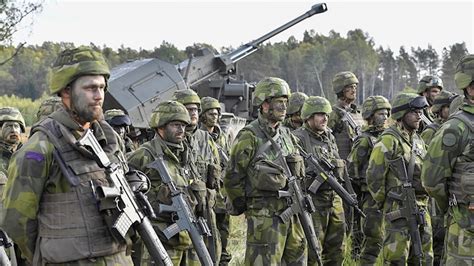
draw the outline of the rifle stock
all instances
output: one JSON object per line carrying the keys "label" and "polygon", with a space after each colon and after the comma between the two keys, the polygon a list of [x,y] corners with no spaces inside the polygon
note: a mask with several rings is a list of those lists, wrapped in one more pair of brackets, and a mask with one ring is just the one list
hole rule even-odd
{"label": "rifle stock", "polygon": [[96,161],[101,167],[105,168],[112,185],[111,187],[105,186],[99,186],[95,189],[97,197],[99,201],[100,210],[107,214],[108,217],[110,213],[114,219],[108,224],[113,235],[119,240],[124,240],[128,231],[131,227],[139,233],[147,249],[155,262],[161,265],[171,266],[172,262],[164,247],[153,228],[147,216],[142,212],[141,207],[137,202],[135,195],[130,188],[122,170],[118,165],[111,162],[110,161],[90,129],[88,129],[76,144],[81,147],[85,147],[88,151],[92,152],[95,157]]}

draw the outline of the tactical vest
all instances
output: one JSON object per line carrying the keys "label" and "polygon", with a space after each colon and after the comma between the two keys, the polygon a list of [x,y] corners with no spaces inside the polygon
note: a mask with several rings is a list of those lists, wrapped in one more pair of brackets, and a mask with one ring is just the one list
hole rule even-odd
{"label": "tactical vest", "polygon": [[[305,126],[304,126],[294,131],[293,130],[293,134],[300,139],[303,144],[306,151],[313,154],[317,157],[327,158],[335,167],[333,173],[340,183],[343,183],[343,179],[345,163],[343,159],[339,159],[335,142],[331,141],[330,132],[325,132],[328,134],[328,138],[326,140],[317,138],[312,135]],[[332,190],[330,186],[325,181],[318,190]],[[306,184],[306,189],[312,183],[312,179]]]}
{"label": "tactical vest", "polygon": [[[251,131],[256,137],[256,151],[250,162],[248,169],[248,178],[245,186],[248,207],[257,209],[266,208],[276,212],[288,207],[285,199],[279,199],[278,192],[286,187],[287,177],[280,161],[279,153],[287,163],[292,172],[299,168],[303,168],[303,159],[299,154],[291,138],[290,131],[288,128],[281,126],[277,129],[277,133],[272,138],[280,150],[276,150],[261,127],[258,119],[252,122],[243,129]],[[301,177],[301,173],[292,173],[294,174]]]}
{"label": "tactical vest", "polygon": [[[38,215],[38,244],[34,257],[34,262],[51,263],[62,263],[66,262],[111,255],[126,250],[126,245],[115,240],[111,234],[104,220],[103,215],[99,212],[97,200],[94,195],[94,188],[99,185],[108,185],[107,175],[104,168],[100,167],[94,160],[83,155],[74,144],[75,138],[62,124],[48,117],[32,129],[32,134],[38,131],[43,132],[53,144],[69,172],[62,175],[73,175],[78,184],[71,184],[69,193],[46,193],[42,194]],[[106,123],[102,121],[100,124],[107,138],[107,145],[102,147],[112,162],[117,162],[121,160],[115,154],[119,149],[112,128]],[[58,164],[56,161],[53,165]]]}
{"label": "tactical vest", "polygon": [[474,158],[474,115],[462,110],[454,114],[448,119],[456,119],[461,121],[465,125],[466,125],[469,131],[469,143],[463,147],[464,149],[461,154],[456,160],[452,174],[452,178],[449,182],[449,193],[455,198],[457,202],[469,205],[469,209],[474,210],[474,161],[471,160]]}
{"label": "tactical vest", "polygon": [[[357,136],[357,130],[360,130],[361,126],[363,125],[364,121],[360,113],[356,111],[353,112],[345,111],[348,115],[350,115],[359,128],[360,129],[356,129],[351,127],[348,122],[342,121],[343,116],[344,118],[344,114],[341,110],[337,109],[342,107],[339,107],[332,110],[338,114],[339,120],[336,124],[336,126],[333,130],[333,134],[335,138],[340,158],[346,160],[351,152],[352,146],[354,140]],[[354,108],[355,111],[355,105]]]}
{"label": "tactical vest", "polygon": [[[427,194],[421,183],[421,162],[427,152],[423,149],[417,147],[424,147],[424,142],[414,131],[413,136],[415,144],[415,147],[412,146],[412,143],[408,143],[402,135],[396,130],[390,127],[385,130],[380,136],[389,135],[393,136],[396,141],[396,147],[394,147],[394,151],[396,151],[399,145],[403,153],[395,156],[402,156],[405,162],[405,166],[408,172],[410,159],[412,153],[413,151],[415,155],[415,162],[411,184],[415,191],[417,198],[426,198]],[[399,190],[403,182],[397,175],[399,181],[399,186],[395,187],[387,187],[387,191],[392,189]]]}

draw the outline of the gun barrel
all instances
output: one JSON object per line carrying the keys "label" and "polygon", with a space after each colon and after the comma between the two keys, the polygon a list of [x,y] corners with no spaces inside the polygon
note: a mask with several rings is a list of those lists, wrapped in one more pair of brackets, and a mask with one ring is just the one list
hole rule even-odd
{"label": "gun barrel", "polygon": [[229,55],[229,57],[234,63],[256,51],[259,45],[265,41],[300,22],[316,14],[322,13],[327,11],[327,5],[324,3],[320,3],[312,6],[312,8],[308,11],[296,18],[292,20],[264,35],[259,38],[244,45],[233,51]]}
{"label": "gun barrel", "polygon": [[146,216],[139,225],[136,226],[136,229],[142,240],[147,249],[154,261],[160,265],[171,266],[173,264],[163,245],[159,239],[150,222]]}

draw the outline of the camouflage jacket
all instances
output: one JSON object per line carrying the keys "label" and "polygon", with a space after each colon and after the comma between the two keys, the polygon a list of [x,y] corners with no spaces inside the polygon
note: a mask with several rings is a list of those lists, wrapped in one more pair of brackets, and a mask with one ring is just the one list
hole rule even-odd
{"label": "camouflage jacket", "polygon": [[348,174],[352,177],[354,182],[360,184],[362,191],[367,191],[366,173],[368,166],[369,162],[369,158],[379,135],[381,134],[383,130],[378,129],[373,126],[364,126],[363,129],[362,134],[356,138],[353,144],[351,152],[348,157]]}
{"label": "camouflage jacket", "polygon": [[429,145],[435,134],[442,124],[442,122],[440,118],[436,118],[433,122],[432,124],[426,126],[420,135],[426,145]]}
{"label": "camouflage jacket", "polygon": [[[389,166],[389,161],[397,158],[403,156],[407,170],[412,153],[414,148],[415,160],[412,185],[415,189],[417,197],[417,203],[421,205],[426,205],[426,192],[421,185],[420,175],[421,171],[422,159],[426,153],[424,141],[414,131],[411,136],[396,123],[384,131],[379,138],[370,156],[368,168],[366,174],[367,187],[372,196],[377,203],[379,208],[383,206],[385,210],[392,208],[391,203],[386,196],[392,190],[399,194],[402,183],[400,179]],[[413,148],[413,142],[415,145]]]}
{"label": "camouflage jacket", "polygon": [[333,110],[329,116],[328,125],[327,125],[332,131],[336,140],[340,156],[342,159],[346,160],[351,150],[352,145],[353,141],[357,136],[357,131],[350,126],[349,127],[349,123],[343,121],[344,114],[341,109],[346,111],[353,119],[359,128],[363,125],[363,120],[361,114],[356,105],[352,104],[351,103],[350,107],[345,108],[337,104],[333,106]]}
{"label": "camouflage jacket", "polygon": [[[224,179],[224,187],[230,200],[233,210],[233,214],[240,214],[249,209],[259,209],[269,207],[270,203],[270,199],[278,198],[278,190],[284,188],[286,184],[287,178],[283,173],[282,167],[278,166],[276,160],[280,151],[283,157],[292,154],[299,154],[295,145],[297,141],[295,137],[290,133],[289,129],[280,125],[275,128],[269,127],[267,121],[259,114],[258,119],[253,121],[238,133],[230,154],[230,161]],[[281,150],[277,151],[271,146],[269,140],[263,135],[263,131],[267,132],[275,141]],[[274,210],[283,207],[280,202],[275,205],[270,207]],[[256,203],[252,200],[258,198],[263,199],[260,203]],[[257,170],[260,166],[262,170]]]}
{"label": "camouflage jacket", "polygon": [[[474,145],[473,140],[474,133],[465,122],[455,118],[452,115],[441,127],[435,135],[430,144],[427,155],[424,160],[421,178],[424,186],[430,196],[434,198],[444,213],[448,208],[450,185],[454,178],[453,177],[456,167],[464,164],[467,170],[473,172],[474,154]],[[453,217],[459,223],[467,223],[469,212],[465,204],[453,205]],[[464,112],[471,117],[471,124],[474,114],[474,105],[470,104],[464,103],[460,112]]]}
{"label": "camouflage jacket", "polygon": [[[136,169],[142,171],[150,178],[151,184],[150,190],[147,194],[149,201],[155,212],[158,216],[156,220],[151,220],[156,230],[160,232],[173,223],[172,217],[172,213],[163,213],[159,214],[159,204],[171,205],[171,197],[167,185],[162,183],[162,180],[157,170],[148,167],[147,165],[154,161],[158,155],[162,154],[167,168],[176,187],[185,192],[193,208],[196,204],[196,199],[189,187],[195,180],[205,191],[205,186],[202,181],[193,179],[198,175],[189,157],[188,147],[186,145],[169,143],[165,141],[157,134],[154,139],[141,145],[138,149],[127,155],[128,162],[131,169]],[[183,231],[169,240],[167,240],[163,235],[158,233],[162,242],[170,246],[179,250],[183,250],[188,249],[191,245],[191,240],[187,232]]]}
{"label": "camouflage jacket", "polygon": [[[44,195],[68,193],[73,190],[71,184],[63,174],[53,155],[54,146],[47,136],[41,130],[34,133],[24,145],[12,156],[8,170],[8,178],[3,197],[4,210],[0,218],[0,224],[19,247],[23,255],[31,262],[36,249],[39,223],[38,218]],[[111,133],[107,135],[103,127],[105,123],[92,122],[90,127],[94,129],[94,134],[101,145],[114,145],[115,149],[107,151],[110,160],[121,165],[126,173],[128,170],[123,153],[119,148],[118,137],[109,125],[106,131]],[[51,114],[51,119],[57,121],[77,139],[82,135],[83,128],[73,120],[65,110]],[[109,153],[114,153],[111,157]],[[109,141],[115,142],[115,145]]]}
{"label": "camouflage jacket", "polygon": [[[12,147],[2,141],[0,141],[0,199],[2,198],[3,194],[3,190],[5,185],[7,181],[7,172],[9,161],[13,153]],[[2,204],[0,202],[0,210]]]}

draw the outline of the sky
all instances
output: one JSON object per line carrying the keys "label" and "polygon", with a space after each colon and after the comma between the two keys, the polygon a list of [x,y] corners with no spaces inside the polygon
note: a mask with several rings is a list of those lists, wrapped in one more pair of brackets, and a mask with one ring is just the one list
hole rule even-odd
{"label": "sky", "polygon": [[[182,49],[195,43],[208,43],[216,48],[227,47],[237,47],[253,40],[267,33],[309,10],[313,4],[322,2],[297,0],[293,1],[283,1],[215,0],[207,1],[187,0],[164,1],[152,0],[143,1],[121,0],[82,1],[76,0],[45,0],[42,12],[36,15],[33,19],[22,24],[19,32],[14,35],[14,43],[41,44],[45,41],[62,42],[72,42],[77,45],[93,43],[97,45],[106,45],[115,49],[122,45],[136,49],[152,49],[159,46],[164,40]],[[372,37],[377,47],[389,48],[397,54],[400,46],[426,48],[431,44],[441,56],[443,46],[447,48],[455,43],[465,42],[469,52],[474,53],[474,1],[427,1],[423,0],[403,1],[380,0],[376,1],[362,1],[352,0],[338,1],[326,0],[328,11],[311,17],[270,39],[270,42],[286,41],[292,35],[301,41],[304,31],[313,29],[316,33],[326,35],[332,30],[345,36],[349,30],[359,28]]]}

